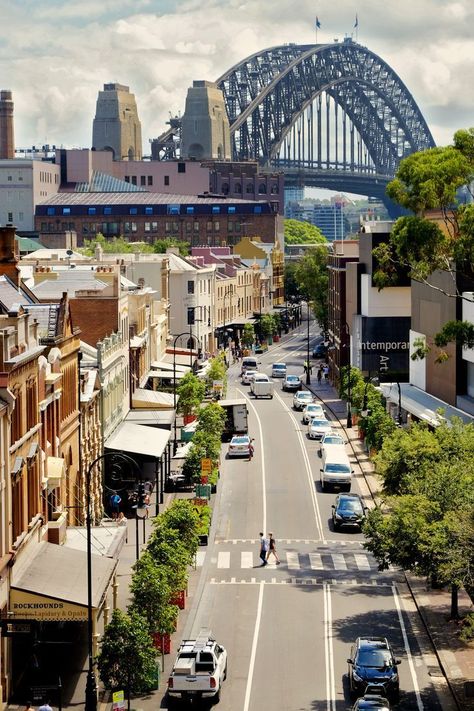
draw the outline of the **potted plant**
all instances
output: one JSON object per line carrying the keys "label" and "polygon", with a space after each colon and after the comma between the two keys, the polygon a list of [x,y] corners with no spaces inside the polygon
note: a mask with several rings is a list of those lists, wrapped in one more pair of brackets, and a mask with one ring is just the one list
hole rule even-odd
{"label": "potted plant", "polygon": [[188,424],[195,419],[195,412],[204,398],[205,392],[205,384],[192,373],[187,373],[181,381],[177,389],[177,393],[179,397],[178,404],[178,412],[183,415],[184,424]]}
{"label": "potted plant", "polygon": [[204,546],[208,545],[208,537],[211,524],[212,516],[212,510],[210,506],[206,505],[196,505],[195,508],[198,514],[199,518],[199,525],[198,529],[199,541],[199,545]]}

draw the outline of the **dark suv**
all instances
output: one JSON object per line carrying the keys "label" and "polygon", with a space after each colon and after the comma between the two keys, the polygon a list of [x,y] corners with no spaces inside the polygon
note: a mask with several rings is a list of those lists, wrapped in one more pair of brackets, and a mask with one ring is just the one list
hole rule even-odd
{"label": "dark suv", "polygon": [[358,637],[352,647],[350,658],[347,660],[351,694],[355,697],[363,695],[367,686],[372,687],[377,686],[382,694],[397,699],[399,694],[399,679],[397,666],[402,662],[395,658],[391,647],[386,638],[378,637]]}
{"label": "dark suv", "polygon": [[327,353],[327,348],[323,343],[319,343],[321,344],[318,344],[313,348],[312,355],[313,358],[325,358]]}

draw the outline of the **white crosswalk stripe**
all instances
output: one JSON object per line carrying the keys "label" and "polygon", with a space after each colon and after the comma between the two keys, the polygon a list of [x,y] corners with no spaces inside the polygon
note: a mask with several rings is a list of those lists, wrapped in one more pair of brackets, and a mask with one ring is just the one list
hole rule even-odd
{"label": "white crosswalk stripe", "polygon": [[222,551],[218,553],[217,567],[220,568],[230,568],[230,552]]}
{"label": "white crosswalk stripe", "polygon": [[347,565],[345,560],[345,556],[341,554],[331,554],[332,562],[333,560],[333,565],[335,570],[347,570]]}
{"label": "white crosswalk stripe", "polygon": [[206,555],[206,551],[197,551],[196,556],[196,567],[202,567],[204,563],[204,560]]}
{"label": "white crosswalk stripe", "polygon": [[299,557],[298,553],[294,552],[288,552],[286,553],[287,563],[288,569],[300,569],[300,564]]}
{"label": "white crosswalk stripe", "polygon": [[370,570],[371,568],[370,562],[367,555],[361,554],[354,554],[354,558],[356,562],[357,566],[359,570]]}
{"label": "white crosswalk stripe", "polygon": [[324,567],[321,554],[311,553],[309,555],[311,569],[316,570],[322,570],[325,568]]}
{"label": "white crosswalk stripe", "polygon": [[241,568],[252,568],[253,566],[253,552],[242,552],[241,555]]}

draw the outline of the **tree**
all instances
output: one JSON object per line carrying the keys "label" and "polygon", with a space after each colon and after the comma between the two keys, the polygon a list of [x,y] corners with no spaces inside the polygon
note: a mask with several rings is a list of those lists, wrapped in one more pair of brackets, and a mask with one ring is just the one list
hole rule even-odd
{"label": "tree", "polygon": [[181,381],[177,388],[177,392],[179,397],[178,406],[178,411],[182,414],[186,416],[192,415],[199,406],[204,397],[205,391],[205,384],[192,373],[187,373]]}
{"label": "tree", "polygon": [[191,564],[193,559],[193,555],[192,551],[188,550],[183,541],[180,539],[179,532],[175,529],[165,525],[160,516],[154,520],[154,528],[147,545],[147,549],[155,562],[156,566],[162,566],[166,573],[169,585],[171,589],[171,594],[184,590],[187,586],[188,578],[187,566]]}
{"label": "tree", "polygon": [[122,236],[109,239],[99,232],[94,239],[88,240],[84,239],[84,247],[79,249],[80,252],[88,256],[94,256],[97,244],[101,247],[104,253],[113,253],[117,254],[130,253],[153,253],[152,246],[144,242],[137,242],[131,243]]}
{"label": "tree", "polygon": [[189,255],[190,249],[190,243],[179,240],[175,240],[170,238],[157,239],[153,244],[153,252],[160,254],[166,253],[167,249],[171,247],[178,247],[180,255],[184,257]]}
{"label": "tree", "polygon": [[219,381],[223,383],[223,394],[225,394],[227,387],[227,370],[224,358],[224,353],[220,353],[209,361],[209,367],[207,371],[206,380],[207,387],[212,390],[214,381]]}
{"label": "tree", "polygon": [[177,531],[180,539],[188,551],[190,556],[190,560],[192,560],[198,548],[198,541],[197,530],[198,522],[196,513],[191,502],[185,499],[176,499],[172,504],[161,516],[162,524]]}
{"label": "tree", "polygon": [[293,219],[284,219],[284,234],[285,244],[297,244],[320,243],[325,244],[327,240],[318,228],[310,223]]}
{"label": "tree", "polygon": [[299,299],[301,295],[299,289],[299,284],[296,275],[298,264],[296,261],[285,262],[284,273],[285,295],[286,301],[294,301]]}
{"label": "tree", "polygon": [[328,256],[327,250],[325,246],[321,246],[309,249],[299,262],[296,268],[295,275],[298,286],[299,292],[305,295],[305,298],[312,302],[314,315],[322,329],[327,330],[328,318],[328,292],[329,282],[327,266]]}
{"label": "tree", "polygon": [[267,339],[273,335],[274,331],[274,321],[272,315],[267,313],[263,313],[259,318],[258,325],[260,335],[263,340]]}
{"label": "tree", "polygon": [[98,658],[98,670],[102,682],[107,689],[127,689],[129,693],[142,693],[151,689],[156,681],[156,652],[148,632],[148,625],[146,619],[133,610],[129,615],[117,609],[113,613],[110,624],[105,629]]}
{"label": "tree", "polygon": [[150,633],[159,632],[163,634],[170,632],[170,620],[176,621],[178,609],[175,605],[170,605],[170,600],[172,593],[167,570],[164,566],[159,566],[149,551],[145,551],[140,558],[134,565],[130,588],[132,599],[128,609],[129,613],[138,612],[146,621]]}
{"label": "tree", "polygon": [[[457,131],[452,146],[436,148],[413,154],[401,161],[396,177],[387,187],[387,194],[398,203],[415,214],[399,218],[395,224],[388,242],[373,250],[378,266],[374,274],[374,281],[380,289],[393,283],[399,269],[405,270],[411,278],[443,293],[449,298],[472,300],[462,295],[463,291],[472,291],[474,254],[474,204],[460,204],[460,189],[468,190],[474,176],[474,129]],[[442,349],[449,343],[454,342],[459,346],[474,346],[474,326],[468,322],[449,321],[434,338],[434,345]],[[451,288],[441,287],[436,277],[439,270],[449,273]],[[431,348],[433,344],[419,343],[414,358],[423,358]],[[447,358],[445,351],[441,350],[436,360],[441,361]],[[438,212],[434,216],[429,212],[434,210]]]}
{"label": "tree", "polygon": [[203,431],[208,434],[212,434],[220,439],[225,428],[226,416],[225,410],[217,403],[212,402],[199,409],[198,416],[198,423],[196,433]]}
{"label": "tree", "polygon": [[201,475],[201,460],[204,458],[210,458],[214,464],[218,461],[221,449],[221,437],[202,431],[196,432],[193,438],[192,445],[185,458],[182,471],[187,481],[198,483]]}
{"label": "tree", "polygon": [[246,323],[244,327],[241,338],[242,344],[245,348],[250,349],[253,345],[255,341],[255,330],[253,324]]}

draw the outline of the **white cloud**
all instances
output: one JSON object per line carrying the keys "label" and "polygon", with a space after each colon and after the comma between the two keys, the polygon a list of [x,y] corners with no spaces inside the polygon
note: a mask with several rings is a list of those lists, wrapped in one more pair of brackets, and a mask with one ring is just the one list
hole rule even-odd
{"label": "white cloud", "polygon": [[[63,0],[2,0],[10,20],[0,28],[0,72],[5,87],[14,91],[17,143],[25,146],[46,141],[71,145],[90,145],[97,93],[104,83],[115,80],[128,85],[136,95],[146,152],[148,139],[163,132],[169,112],[183,111],[186,92],[194,79],[215,79],[231,66],[248,55],[266,47],[290,42],[314,43],[315,6],[313,0],[299,0],[296,13],[294,0],[274,0],[270,3],[223,0],[104,0],[98,3]],[[466,125],[474,99],[474,86],[465,79],[474,73],[474,45],[471,35],[474,13],[470,0],[460,0],[448,3],[444,0],[400,0],[396,3],[383,3],[378,0],[359,0],[357,10],[359,21],[358,41],[378,54],[397,72],[413,94],[429,123],[436,140],[441,143],[449,141],[455,129]],[[322,25],[318,42],[330,42],[354,31],[355,7],[352,0],[318,0],[317,13]]]}

